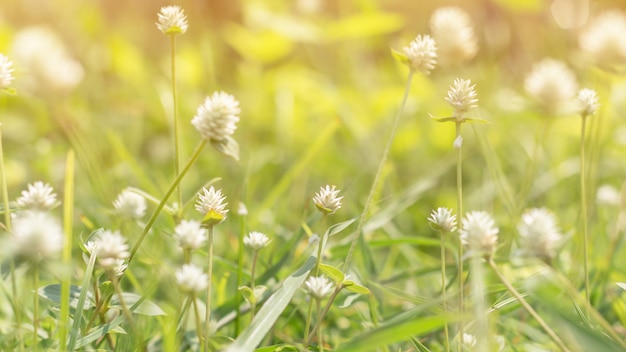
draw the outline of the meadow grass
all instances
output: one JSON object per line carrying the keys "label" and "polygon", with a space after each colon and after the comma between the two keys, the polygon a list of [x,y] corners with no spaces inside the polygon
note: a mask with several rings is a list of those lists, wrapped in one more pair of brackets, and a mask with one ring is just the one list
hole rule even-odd
{"label": "meadow grass", "polygon": [[[621,265],[626,207],[625,159],[626,43],[622,38],[626,17],[624,6],[604,0],[585,18],[566,17],[535,1],[501,1],[491,7],[474,1],[458,7],[446,3],[342,2],[302,1],[279,5],[261,1],[203,5],[198,3],[125,5],[78,4],[74,15],[62,10],[71,1],[61,0],[47,8],[28,11],[18,2],[6,6],[14,14],[0,30],[0,183],[2,195],[0,350],[223,351],[626,351],[626,268]],[[36,18],[47,26],[30,26]]]}

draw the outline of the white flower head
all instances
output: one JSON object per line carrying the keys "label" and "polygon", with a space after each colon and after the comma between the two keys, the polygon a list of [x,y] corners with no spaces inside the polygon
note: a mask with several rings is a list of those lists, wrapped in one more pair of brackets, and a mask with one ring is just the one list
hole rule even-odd
{"label": "white flower head", "polygon": [[329,295],[333,291],[333,286],[331,282],[324,276],[311,276],[305,281],[305,285],[309,294],[317,299],[321,299]]}
{"label": "white flower head", "polygon": [[14,79],[13,74],[12,76],[13,70],[13,63],[4,54],[0,54],[0,90],[8,88],[11,84]]}
{"label": "white flower head", "polygon": [[192,293],[196,293],[200,292],[204,290],[208,287],[208,283],[209,277],[198,267],[192,264],[185,264],[175,273],[176,281],[180,288],[183,292]]}
{"label": "white flower head", "polygon": [[88,242],[86,246],[87,250],[91,253],[95,251],[98,264],[106,270],[118,271],[116,269],[120,267],[120,263],[122,262],[130,256],[129,249],[125,239],[119,231],[102,230],[93,241]]}
{"label": "white flower head", "polygon": [[22,191],[22,195],[16,201],[20,207],[29,210],[48,210],[57,205],[56,198],[56,194],[51,186],[40,181],[37,181],[28,185],[26,190]]}
{"label": "white flower head", "polygon": [[212,186],[207,190],[204,186],[200,193],[197,201],[195,207],[198,212],[204,216],[203,223],[207,223],[209,225],[214,225],[226,219],[226,214],[230,211],[225,208],[228,203],[224,203],[226,197],[222,195],[222,190],[217,190]]}
{"label": "white flower head", "polygon": [[430,22],[430,27],[433,38],[437,44],[439,60],[442,66],[446,66],[457,65],[471,60],[478,53],[478,45],[470,16],[463,10],[457,7],[443,7],[438,9],[431,15]]}
{"label": "white flower head", "polygon": [[429,35],[418,35],[409,45],[408,47],[404,47],[403,50],[409,61],[409,65],[412,70],[420,72],[424,74],[429,74],[431,70],[433,70],[437,61],[437,50],[435,42]]}
{"label": "white flower head", "polygon": [[551,113],[557,113],[568,107],[566,106],[573,101],[577,91],[577,86],[576,77],[566,64],[561,61],[547,58],[533,65],[531,72],[526,77],[524,84],[525,89],[530,96],[535,99],[546,112]]}
{"label": "white flower head", "polygon": [[609,67],[616,65],[623,64],[626,60],[626,36],[623,35],[626,33],[626,15],[622,12],[618,10],[610,10],[603,13],[591,20],[585,30],[579,35],[579,44],[582,51],[588,55],[592,61],[601,67]]}
{"label": "white flower head", "polygon": [[460,78],[456,78],[451,86],[445,99],[455,110],[454,116],[461,119],[465,113],[471,109],[476,107],[478,102],[475,86],[471,84],[471,80],[465,80]]}
{"label": "white flower head", "polygon": [[452,210],[440,206],[437,210],[433,210],[428,220],[432,228],[437,231],[441,231],[445,233],[449,233],[456,230],[456,215],[452,215]]}
{"label": "white flower head", "polygon": [[253,231],[248,234],[243,240],[244,244],[248,247],[254,250],[259,250],[265,247],[269,244],[271,240],[264,234],[260,232]]}
{"label": "white flower head", "polygon": [[113,203],[114,208],[119,215],[125,218],[134,219],[140,219],[145,215],[147,207],[145,198],[129,189],[126,189],[121,192]]}
{"label": "white flower head", "polygon": [[337,210],[341,208],[341,199],[344,197],[338,197],[340,190],[337,190],[335,185],[331,186],[327,185],[327,186],[321,188],[319,192],[313,197],[313,201],[315,205],[319,211],[325,214],[334,214]]}
{"label": "white flower head", "polygon": [[207,240],[206,231],[202,226],[200,222],[193,220],[182,220],[175,228],[174,236],[178,244],[182,249],[187,250],[195,250],[203,246]]}
{"label": "white flower head", "polygon": [[240,119],[238,115],[241,111],[238,102],[233,95],[223,92],[216,92],[211,96],[207,97],[203,103],[197,110],[197,112],[191,122],[204,139],[217,141],[221,141],[234,134]]}
{"label": "white flower head", "polygon": [[248,215],[248,210],[246,206],[243,202],[240,201],[238,204],[237,210],[237,214],[240,216],[244,216]]}
{"label": "white flower head", "polygon": [[39,211],[27,211],[19,213],[13,221],[13,226],[12,231],[14,239],[13,245],[15,245],[16,255],[27,260],[36,262],[53,257],[60,253],[63,247],[63,230],[58,220],[47,212]]}
{"label": "white flower head", "polygon": [[598,189],[596,195],[596,201],[599,205],[608,206],[619,207],[621,202],[621,196],[619,190],[615,187],[609,184],[602,184]]}
{"label": "white flower head", "polygon": [[487,213],[483,211],[473,211],[466,214],[464,220],[463,218],[460,239],[463,244],[471,250],[486,256],[491,256],[495,251],[499,230],[495,225],[493,218]]}
{"label": "white flower head", "polygon": [[522,216],[517,228],[520,234],[521,245],[525,255],[546,259],[550,259],[554,258],[557,248],[561,242],[562,237],[555,218],[553,214],[548,210],[544,208],[535,208],[527,210]]}
{"label": "white flower head", "polygon": [[578,110],[581,116],[585,117],[593,115],[599,108],[600,105],[598,101],[598,97],[596,91],[592,89],[584,88],[579,91],[577,96],[576,101],[578,105]]}
{"label": "white flower head", "polygon": [[471,349],[475,347],[477,343],[477,338],[473,334],[465,333],[464,332],[462,342],[463,346],[467,349]]}
{"label": "white flower head", "polygon": [[184,13],[184,10],[179,6],[174,5],[162,7],[158,15],[158,21],[156,24],[159,30],[163,32],[164,34],[169,35],[183,34],[187,31],[188,27],[187,19]]}

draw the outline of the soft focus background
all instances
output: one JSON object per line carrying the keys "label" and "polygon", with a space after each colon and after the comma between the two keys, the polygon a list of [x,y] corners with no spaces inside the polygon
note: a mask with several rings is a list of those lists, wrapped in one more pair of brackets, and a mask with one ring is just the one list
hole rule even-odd
{"label": "soft focus background", "polygon": [[[190,30],[176,38],[179,102],[185,161],[201,137],[189,122],[206,96],[221,89],[234,95],[241,103],[242,115],[235,137],[242,149],[239,163],[208,148],[183,182],[184,197],[189,200],[204,183],[218,176],[232,210],[241,199],[249,208],[249,227],[287,240],[313,212],[311,198],[321,185],[336,184],[345,197],[343,209],[332,218],[337,222],[359,216],[402,96],[408,70],[392,58],[390,49],[400,50],[418,34],[429,33],[428,18],[436,8],[453,4],[470,13],[479,45],[478,55],[466,65],[435,69],[430,76],[415,75],[408,102],[376,202],[366,238],[405,236],[437,237],[425,221],[432,208],[456,205],[452,125],[436,123],[428,116],[447,116],[453,111],[443,98],[455,77],[469,78],[477,85],[479,108],[472,115],[491,121],[488,125],[464,125],[465,209],[488,209],[500,223],[503,246],[508,247],[519,215],[528,206],[546,206],[556,211],[565,232],[571,234],[579,227],[578,155],[580,119],[577,115],[545,116],[525,94],[522,82],[534,63],[547,56],[565,61],[576,74],[580,86],[597,89],[603,107],[590,121],[591,200],[600,184],[619,189],[626,176],[626,81],[622,75],[594,68],[580,53],[577,37],[586,24],[585,3],[591,17],[613,7],[626,10],[624,1],[570,1],[552,11],[552,1],[530,0],[441,1],[357,0],[232,1],[228,0],[135,1],[5,0],[0,6],[0,50],[14,62],[16,96],[0,95],[0,118],[11,200],[29,183],[39,179],[50,183],[62,195],[66,152],[75,149],[78,162],[76,182],[76,233],[86,236],[92,227],[113,227],[112,202],[121,190],[132,185],[160,198],[173,177],[172,107],[170,85],[170,41],[155,26],[157,12],[163,5],[179,4],[188,16]],[[373,249],[370,274],[379,282],[428,295],[434,288],[413,287],[414,281],[393,277],[399,265],[413,269],[437,263],[432,257],[417,255],[431,248]],[[165,217],[140,252],[142,264],[178,261],[165,255],[173,222]],[[599,259],[609,240],[604,232],[615,212],[592,206],[593,258]],[[217,252],[228,260],[239,224],[235,220],[218,229]],[[135,275],[171,280],[171,269],[146,266]],[[270,264],[291,248],[282,248],[263,259]],[[336,245],[332,260],[340,261],[347,247]],[[133,240],[141,227],[128,227],[126,233]],[[527,196],[519,197],[518,192],[525,183],[531,185]],[[531,160],[535,143],[539,141],[538,160]],[[157,295],[165,300],[170,290],[164,286]],[[529,165],[535,163],[536,175],[528,176]],[[336,241],[345,245],[349,236],[342,234]]]}

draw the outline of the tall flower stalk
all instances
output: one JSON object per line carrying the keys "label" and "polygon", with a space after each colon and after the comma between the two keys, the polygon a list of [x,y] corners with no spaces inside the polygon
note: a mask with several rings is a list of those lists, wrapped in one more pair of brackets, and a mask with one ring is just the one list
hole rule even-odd
{"label": "tall flower stalk", "polygon": [[581,116],[580,155],[580,180],[582,228],[583,238],[584,265],[585,297],[590,304],[590,295],[589,272],[588,266],[589,258],[589,248],[587,199],[586,178],[587,170],[585,162],[585,144],[586,140],[585,135],[587,117],[593,115],[599,107],[597,94],[594,90],[588,89],[580,89],[576,100],[579,106],[579,112]]}
{"label": "tall flower stalk", "polygon": [[[157,28],[170,37],[171,49],[171,84],[173,104],[174,147],[175,151],[175,172],[177,176],[180,172],[180,139],[178,111],[178,104],[176,84],[176,35],[185,33],[188,27],[187,20],[183,10],[178,6],[167,6],[162,8],[158,16]],[[182,190],[179,185],[177,188],[179,211],[182,210]]]}
{"label": "tall flower stalk", "polygon": [[[447,315],[446,284],[447,286],[446,273],[446,259],[445,238],[445,234],[456,231],[456,215],[453,215],[450,209],[440,207],[432,212],[430,217],[428,219],[432,228],[438,232],[439,232],[441,241],[440,245],[441,253],[441,279],[443,304],[443,311],[444,315]],[[449,331],[447,321],[444,326],[444,333],[445,339],[444,343],[446,352],[450,350],[449,339]]]}
{"label": "tall flower stalk", "polygon": [[250,303],[251,320],[254,320],[256,309],[256,304],[257,300],[255,286],[255,275],[257,262],[258,258],[258,254],[261,249],[267,246],[270,242],[269,238],[264,234],[259,232],[253,231],[247,236],[242,240],[245,245],[253,250],[253,254],[250,278],[250,286],[251,292],[253,296]]}

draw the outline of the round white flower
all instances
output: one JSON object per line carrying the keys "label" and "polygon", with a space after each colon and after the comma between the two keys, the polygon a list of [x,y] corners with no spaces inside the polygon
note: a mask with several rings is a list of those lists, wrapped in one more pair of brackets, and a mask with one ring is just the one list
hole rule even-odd
{"label": "round white flower", "polygon": [[254,250],[259,250],[265,247],[270,243],[270,239],[264,233],[252,231],[243,239],[244,244],[248,247]]}
{"label": "round white flower", "polygon": [[224,92],[216,92],[211,96],[206,98],[203,104],[197,110],[197,112],[191,122],[200,133],[203,138],[210,140],[221,141],[235,133],[239,119],[239,115],[241,111],[239,107],[239,103],[234,96]]}
{"label": "round white flower", "polygon": [[553,214],[545,208],[535,208],[527,210],[523,215],[520,222],[517,227],[521,237],[521,245],[525,254],[532,256],[550,259],[555,256],[557,248],[561,241],[562,237],[555,218]]}
{"label": "round white flower", "polygon": [[147,207],[145,198],[142,196],[128,189],[121,192],[113,203],[113,205],[117,213],[124,218],[137,219],[141,218],[145,215]]}
{"label": "round white flower", "polygon": [[431,15],[430,22],[430,27],[432,35],[437,45],[439,60],[442,66],[456,65],[470,60],[477,54],[478,48],[477,40],[475,35],[470,16],[463,10],[457,7],[443,7],[438,9]]}
{"label": "round white flower", "polygon": [[321,299],[329,295],[333,291],[333,286],[331,282],[324,276],[310,276],[305,282],[306,287],[309,294],[317,299]]}
{"label": "round white flower", "polygon": [[88,243],[86,247],[90,252],[95,251],[98,264],[103,268],[108,270],[112,270],[120,266],[120,260],[127,259],[130,255],[128,246],[125,239],[119,231],[102,230],[97,236],[93,242]]}
{"label": "round white flower", "polygon": [[435,42],[429,35],[418,35],[408,46],[403,48],[405,54],[409,60],[409,64],[412,70],[428,74],[434,69],[437,60],[437,50]]}
{"label": "round white flower", "polygon": [[318,210],[326,214],[334,214],[337,210],[341,208],[342,203],[341,202],[342,197],[338,197],[340,190],[336,190],[336,186],[331,186],[327,185],[327,186],[321,188],[319,192],[313,197],[313,201]]}
{"label": "round white flower", "polygon": [[176,281],[180,288],[183,292],[192,293],[196,293],[200,292],[204,290],[208,287],[208,283],[209,277],[198,267],[192,264],[186,264],[180,269],[175,273]]}
{"label": "round white flower", "polygon": [[588,26],[580,35],[579,40],[579,44],[583,52],[587,54],[595,63],[602,67],[609,67],[622,64],[626,61],[626,31],[626,15],[622,12],[618,10],[610,10],[601,14],[590,21]]}
{"label": "round white flower", "polygon": [[210,224],[215,224],[224,220],[228,211],[225,206],[229,203],[224,203],[226,197],[222,195],[221,190],[217,190],[211,185],[209,189],[203,188],[195,205],[196,210],[208,220]]}
{"label": "round white flower", "polygon": [[578,104],[578,109],[580,114],[584,117],[590,116],[594,114],[598,109],[600,105],[598,101],[598,97],[595,90],[586,88],[580,90],[577,97],[576,101]]}
{"label": "round white flower", "polygon": [[475,85],[471,85],[471,80],[465,80],[460,78],[456,78],[451,86],[445,99],[455,110],[454,116],[461,119],[465,113],[471,109],[476,107],[478,102],[477,95],[475,88]]}
{"label": "round white flower", "polygon": [[186,32],[188,28],[187,18],[186,17],[183,9],[179,6],[174,5],[172,6],[168,6],[162,7],[158,15],[157,28],[165,34],[169,34],[173,35],[178,34],[182,34]]}
{"label": "round white flower", "polygon": [[202,226],[200,222],[193,220],[182,220],[181,223],[176,226],[174,236],[180,247],[186,250],[195,250],[203,246],[207,240],[206,231]]}
{"label": "round white flower", "polygon": [[577,85],[576,78],[572,72],[565,63],[552,59],[544,59],[533,66],[531,71],[525,79],[524,86],[529,95],[535,99],[548,113],[558,113],[568,106],[567,105],[573,101],[577,91]]}
{"label": "round white flower", "polygon": [[9,87],[14,79],[13,74],[12,76],[13,70],[13,64],[4,54],[0,54],[0,89],[5,89]]}
{"label": "round white flower", "polygon": [[487,213],[483,211],[473,211],[466,214],[466,215],[462,222],[462,228],[460,237],[461,243],[471,250],[484,255],[491,256],[495,250],[498,237],[499,229],[495,225],[493,218]]}
{"label": "round white flower", "polygon": [[14,238],[14,243],[17,256],[28,260],[37,262],[57,255],[63,249],[63,230],[59,222],[53,216],[46,212],[38,211],[27,211],[18,214],[13,221],[13,226],[12,231]]}
{"label": "round white flower", "polygon": [[27,186],[27,190],[23,191],[21,196],[16,201],[19,207],[29,210],[48,210],[52,208],[56,205],[56,194],[51,186],[40,181],[37,181]]}
{"label": "round white flower", "polygon": [[441,231],[445,233],[449,233],[456,230],[456,215],[452,215],[452,210],[440,206],[437,210],[433,210],[428,220],[432,228],[437,231]]}

